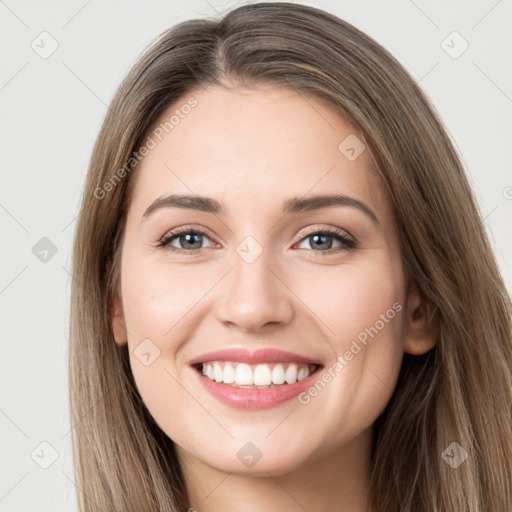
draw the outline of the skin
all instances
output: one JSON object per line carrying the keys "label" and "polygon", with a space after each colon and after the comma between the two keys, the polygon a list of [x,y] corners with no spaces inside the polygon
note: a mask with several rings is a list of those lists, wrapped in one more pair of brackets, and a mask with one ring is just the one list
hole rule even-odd
{"label": "skin", "polygon": [[[368,149],[352,162],[337,149],[341,141],[356,131],[327,105],[291,90],[261,85],[256,88],[227,90],[217,86],[195,91],[165,111],[163,121],[192,95],[199,103],[140,163],[123,239],[120,290],[111,308],[116,343],[128,343],[134,379],[146,406],[164,432],[175,441],[191,504],[198,512],[243,510],[250,511],[315,511],[336,509],[357,512],[366,510],[372,425],[388,402],[395,386],[404,350],[418,355],[432,348],[435,338],[424,299],[416,289],[407,290],[401,260],[400,241],[392,206],[381,178],[370,169],[371,155]],[[188,361],[206,352],[227,347],[278,348],[323,361],[325,370],[344,354],[362,331],[373,325],[395,302],[403,307],[307,405],[294,399],[267,410],[238,410],[221,403],[204,390]],[[352,206],[333,206],[314,211],[283,215],[280,204],[288,198],[336,193],[362,200],[377,216],[378,224]],[[163,208],[142,220],[146,208],[158,197],[172,193],[206,196],[219,200],[226,211],[223,215],[189,209]],[[190,253],[172,253],[169,247],[157,248],[158,240],[180,226],[208,229],[212,236],[203,236],[202,249],[194,255],[184,239],[176,237],[172,245]],[[348,250],[333,237],[318,249],[305,228],[339,228],[357,242],[357,248]],[[235,250],[250,235],[264,251],[249,265]],[[132,352],[147,337],[161,352],[147,367]],[[253,467],[245,467],[236,454],[247,442],[253,443],[263,456]],[[321,250],[332,240],[329,256]]]}

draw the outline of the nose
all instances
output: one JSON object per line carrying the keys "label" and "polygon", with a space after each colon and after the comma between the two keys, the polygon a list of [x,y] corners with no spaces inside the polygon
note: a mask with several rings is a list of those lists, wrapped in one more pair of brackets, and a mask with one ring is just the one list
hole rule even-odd
{"label": "nose", "polygon": [[231,326],[236,325],[241,331],[246,332],[252,331],[257,332],[273,327],[283,326],[291,321],[294,315],[293,294],[287,285],[285,277],[272,261],[271,254],[264,251],[255,261],[249,263],[237,254],[234,255],[234,267],[227,277],[227,284],[222,290],[216,308],[218,321]]}

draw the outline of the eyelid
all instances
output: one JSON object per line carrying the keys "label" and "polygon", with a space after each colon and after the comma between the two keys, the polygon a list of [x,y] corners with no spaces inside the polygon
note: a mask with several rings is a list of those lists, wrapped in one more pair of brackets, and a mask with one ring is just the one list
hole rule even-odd
{"label": "eyelid", "polygon": [[[168,248],[170,243],[171,239],[176,239],[180,234],[193,232],[205,236],[210,239],[213,245],[218,245],[215,237],[210,230],[202,226],[192,225],[185,225],[169,230],[158,240],[157,247],[160,247],[164,249]],[[187,250],[171,246],[173,248],[168,250],[172,252],[180,252],[192,254],[197,253],[203,249]]]}
{"label": "eyelid", "polygon": [[349,238],[355,242],[355,238],[347,231],[341,228],[332,226],[328,227],[322,227],[314,226],[312,227],[305,228],[305,231],[302,232],[299,241],[301,241],[308,236],[312,234],[322,232],[326,232],[330,234],[337,234],[341,235],[342,234],[346,235],[346,238]]}
{"label": "eyelid", "polygon": [[334,256],[342,252],[352,251],[358,248],[358,244],[356,240],[352,235],[342,228],[330,226],[331,227],[324,227],[312,226],[314,227],[306,228],[306,232],[302,232],[300,239],[292,245],[295,246],[301,243],[309,238],[312,234],[321,234],[326,235],[340,242],[341,246],[336,248],[331,248],[325,251],[316,251],[311,249],[307,250],[310,253],[315,257]]}

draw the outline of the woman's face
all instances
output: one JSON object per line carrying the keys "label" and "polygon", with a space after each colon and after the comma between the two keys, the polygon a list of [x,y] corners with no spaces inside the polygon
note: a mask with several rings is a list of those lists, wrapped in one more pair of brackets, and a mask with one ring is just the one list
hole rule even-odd
{"label": "woman's face", "polygon": [[[371,156],[350,125],[326,105],[291,90],[263,86],[230,92],[217,86],[190,94],[168,109],[159,121],[168,123],[165,130],[155,124],[146,156],[135,170],[137,181],[129,209],[122,247],[120,311],[114,321],[125,322],[132,371],[141,397],[159,426],[177,445],[181,453],[225,472],[279,475],[347,449],[368,431],[387,403],[396,382],[404,348],[406,296],[398,232],[383,181],[369,167]],[[339,199],[313,202],[309,199],[336,195]],[[187,199],[164,200],[170,195],[191,197]]]}

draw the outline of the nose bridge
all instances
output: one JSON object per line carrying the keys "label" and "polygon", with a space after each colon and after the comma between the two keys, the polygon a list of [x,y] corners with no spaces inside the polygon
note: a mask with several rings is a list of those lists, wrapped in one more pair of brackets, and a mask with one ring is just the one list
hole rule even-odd
{"label": "nose bridge", "polygon": [[293,306],[290,292],[277,276],[279,266],[274,255],[270,249],[266,249],[252,237],[247,237],[237,247],[232,260],[233,268],[228,279],[229,283],[226,287],[217,309],[219,320],[237,325],[243,330],[256,330],[269,323],[284,323],[289,322],[293,315]]}

